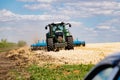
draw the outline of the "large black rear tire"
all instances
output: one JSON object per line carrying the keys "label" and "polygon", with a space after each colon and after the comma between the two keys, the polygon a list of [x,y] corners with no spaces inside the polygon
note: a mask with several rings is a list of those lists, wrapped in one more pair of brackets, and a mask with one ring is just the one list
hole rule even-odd
{"label": "large black rear tire", "polygon": [[86,46],[85,42],[86,41],[82,42],[82,46],[85,47]]}
{"label": "large black rear tire", "polygon": [[47,41],[47,51],[54,51],[53,40],[53,38],[48,38]]}
{"label": "large black rear tire", "polygon": [[85,47],[85,43],[81,45],[83,46],[84,47]]}
{"label": "large black rear tire", "polygon": [[66,37],[67,47],[65,49],[71,50],[69,49],[74,49],[73,41],[73,37],[72,36],[68,36]]}

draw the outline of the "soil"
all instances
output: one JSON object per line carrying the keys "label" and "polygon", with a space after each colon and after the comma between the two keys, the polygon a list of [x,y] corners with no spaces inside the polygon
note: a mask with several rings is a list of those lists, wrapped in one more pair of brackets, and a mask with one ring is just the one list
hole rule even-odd
{"label": "soil", "polygon": [[11,60],[5,57],[5,54],[7,53],[0,53],[0,80],[8,80],[10,77],[9,73],[11,69],[14,69],[15,68],[15,64],[14,61]]}
{"label": "soil", "polygon": [[[37,64],[41,66],[41,65],[46,64],[77,64],[96,64],[107,56],[111,54],[113,54],[120,51],[120,42],[116,43],[100,43],[88,44],[84,47],[75,47],[74,50],[61,50],[58,52],[48,52],[44,50],[32,51],[30,51],[29,47],[24,47],[17,49],[11,50],[7,52],[4,52],[0,53],[0,80],[13,80],[15,79],[14,76],[11,76],[11,72],[14,70],[18,71],[21,76],[25,74],[26,76],[27,74],[26,79],[29,78],[29,73],[25,72],[24,69],[26,67],[32,64]],[[76,70],[75,73],[78,73]],[[66,75],[66,72],[65,73]]]}

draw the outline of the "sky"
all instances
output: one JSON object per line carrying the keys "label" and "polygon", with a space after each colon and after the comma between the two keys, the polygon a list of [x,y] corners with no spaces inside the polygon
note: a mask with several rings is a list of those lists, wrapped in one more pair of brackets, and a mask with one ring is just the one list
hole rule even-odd
{"label": "sky", "polygon": [[7,39],[7,40],[12,42],[16,42],[20,40],[24,40],[30,44],[31,44],[37,40],[45,40],[45,35],[48,31],[49,30],[45,30],[45,26],[48,24],[55,22],[60,22],[71,23],[72,27],[71,28],[67,27],[73,36],[74,39],[78,39],[77,38],[82,41],[84,40],[87,43],[94,43],[113,42],[120,42],[120,0],[0,0],[0,39]]}

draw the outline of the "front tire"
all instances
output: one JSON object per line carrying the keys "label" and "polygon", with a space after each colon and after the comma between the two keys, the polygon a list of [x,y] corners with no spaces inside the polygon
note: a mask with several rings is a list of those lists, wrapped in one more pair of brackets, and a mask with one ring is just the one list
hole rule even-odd
{"label": "front tire", "polygon": [[47,51],[54,51],[53,40],[53,38],[48,38],[47,41]]}
{"label": "front tire", "polygon": [[69,49],[74,49],[73,41],[73,37],[72,36],[68,36],[66,37],[67,47],[65,49],[71,50]]}

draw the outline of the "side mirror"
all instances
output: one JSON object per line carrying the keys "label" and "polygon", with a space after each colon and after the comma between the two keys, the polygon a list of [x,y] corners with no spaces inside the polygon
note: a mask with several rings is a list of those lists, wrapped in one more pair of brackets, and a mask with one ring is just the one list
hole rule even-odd
{"label": "side mirror", "polygon": [[65,24],[70,26],[68,27],[71,27],[71,24],[69,23]]}
{"label": "side mirror", "polygon": [[47,31],[47,26],[45,28]]}
{"label": "side mirror", "polygon": [[66,23],[62,22],[61,21],[61,25],[64,25]]}
{"label": "side mirror", "polygon": [[69,27],[71,27],[71,24],[69,24]]}

